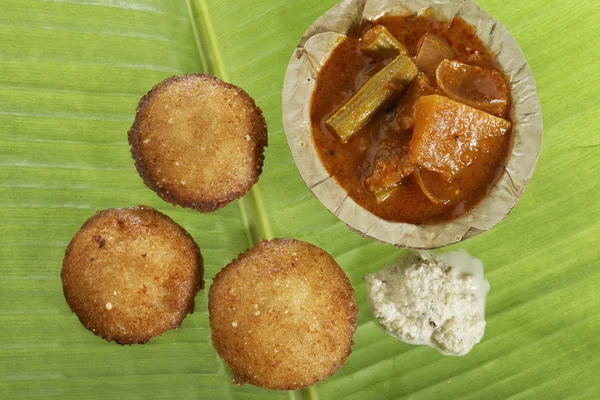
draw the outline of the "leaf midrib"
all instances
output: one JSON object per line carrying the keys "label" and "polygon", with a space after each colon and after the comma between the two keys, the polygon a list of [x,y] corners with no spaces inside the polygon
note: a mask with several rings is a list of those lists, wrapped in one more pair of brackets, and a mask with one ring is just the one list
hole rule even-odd
{"label": "leaf midrib", "polygon": [[[225,81],[229,82],[229,78],[225,68],[219,48],[216,36],[208,10],[208,7],[205,0],[186,0],[193,30],[198,50],[204,71]],[[261,194],[258,182],[246,195],[238,201],[243,222],[250,246],[253,246],[263,239],[272,239],[274,236],[264,205]],[[201,23],[197,20],[195,11],[198,11],[198,17],[201,18]]]}
{"label": "leaf midrib", "polygon": [[[197,47],[204,71],[225,81],[229,82],[229,78],[220,53],[217,39],[208,10],[208,7],[205,0],[186,0]],[[264,239],[269,240],[275,238],[263,202],[259,183],[256,183],[244,197],[238,200],[241,215],[250,246],[256,245],[259,241]],[[318,395],[314,387],[289,392],[290,400],[318,400]],[[195,6],[199,8],[198,12],[201,23],[196,19]]]}

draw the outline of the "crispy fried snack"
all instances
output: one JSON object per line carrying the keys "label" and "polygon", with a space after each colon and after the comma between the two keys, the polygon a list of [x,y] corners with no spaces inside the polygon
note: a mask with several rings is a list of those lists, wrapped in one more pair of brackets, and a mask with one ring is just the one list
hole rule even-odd
{"label": "crispy fried snack", "polygon": [[352,338],[357,322],[357,306],[349,279],[331,256],[319,248],[304,242],[288,239],[275,239],[270,241],[264,241],[241,255],[217,274],[209,291],[209,313],[213,345],[233,372],[233,382],[237,384],[247,383],[269,389],[290,390],[311,386],[335,373],[344,363],[351,352]]}
{"label": "crispy fried snack", "polygon": [[137,169],[145,184],[167,202],[209,213],[223,207],[235,199],[243,196],[257,181],[262,171],[264,148],[267,144],[267,127],[261,111],[250,96],[243,89],[206,74],[193,74],[169,78],[158,84],[142,98],[137,108],[135,120],[128,133],[131,152]]}
{"label": "crispy fried snack", "polygon": [[101,338],[121,344],[144,343],[170,329],[178,329],[183,319],[194,310],[194,297],[203,285],[203,261],[199,248],[187,232],[167,216],[148,206],[138,206],[130,208],[105,210],[97,213],[85,222],[66,249],[61,275],[65,299],[85,327]]}

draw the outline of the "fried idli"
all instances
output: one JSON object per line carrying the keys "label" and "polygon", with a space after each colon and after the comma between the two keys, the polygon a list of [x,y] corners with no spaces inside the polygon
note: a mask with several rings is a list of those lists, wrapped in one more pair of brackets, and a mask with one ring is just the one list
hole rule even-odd
{"label": "fried idli", "polygon": [[61,273],[64,295],[69,306],[86,328],[104,339],[122,344],[144,343],[170,329],[177,329],[187,314],[193,312],[195,295],[203,286],[203,260],[200,250],[190,235],[170,218],[150,207],[137,206],[129,208],[101,210],[86,221],[70,242],[66,250]]}
{"label": "fried idli", "polygon": [[137,108],[135,120],[128,134],[131,151],[137,169],[145,184],[167,202],[203,212],[210,212],[223,207],[234,199],[242,197],[257,181],[262,171],[264,156],[264,148],[267,144],[267,127],[262,113],[253,100],[243,89],[206,74],[193,74],[168,78],[157,85],[142,98]]}
{"label": "fried idli", "polygon": [[209,292],[209,314],[213,345],[233,373],[233,382],[238,385],[247,383],[268,389],[293,390],[311,386],[332,375],[342,366],[351,352],[352,338],[356,328],[358,310],[349,279],[331,256],[316,246],[298,240],[284,239],[260,242],[256,247],[245,252],[216,275]]}

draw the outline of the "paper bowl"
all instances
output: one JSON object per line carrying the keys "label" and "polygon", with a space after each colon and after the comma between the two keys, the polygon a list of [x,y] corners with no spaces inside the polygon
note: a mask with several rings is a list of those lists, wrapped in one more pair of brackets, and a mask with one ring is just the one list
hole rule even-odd
{"label": "paper bowl", "polygon": [[[542,117],[533,76],[522,52],[514,39],[502,24],[492,18],[471,0],[457,1],[441,0],[347,0],[332,8],[311,25],[301,39],[289,62],[283,89],[283,120],[287,140],[299,172],[308,187],[324,206],[352,229],[366,237],[404,248],[427,249],[442,247],[472,237],[490,229],[501,221],[515,205],[532,177],[540,150],[542,134]],[[310,114],[311,99],[319,71],[345,34],[366,20],[372,21],[384,15],[408,15],[424,14],[433,15],[436,19],[450,21],[457,15],[474,27],[478,36],[491,53],[495,55],[499,64],[510,80],[512,88],[512,104],[510,115],[513,122],[512,147],[504,171],[489,195],[468,212],[451,221],[434,224],[415,224],[391,222],[379,218],[356,203],[328,172],[322,163],[313,142]]]}

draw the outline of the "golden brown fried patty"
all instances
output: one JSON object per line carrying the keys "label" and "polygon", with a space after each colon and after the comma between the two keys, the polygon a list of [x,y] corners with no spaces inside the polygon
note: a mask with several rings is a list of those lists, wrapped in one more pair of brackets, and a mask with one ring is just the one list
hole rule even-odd
{"label": "golden brown fried patty", "polygon": [[166,201],[205,212],[213,211],[244,195],[257,181],[262,170],[264,148],[267,144],[267,129],[262,113],[250,96],[242,89],[205,74],[194,74],[168,78],[157,85],[142,98],[137,108],[135,120],[128,134],[135,165],[145,184]]}
{"label": "golden brown fried patty", "polygon": [[343,364],[351,352],[352,337],[356,327],[357,307],[349,279],[331,256],[317,247],[301,241],[288,239],[275,239],[270,241],[264,241],[241,255],[217,274],[209,291],[209,313],[213,345],[233,372],[233,382],[237,384],[248,383],[269,389],[290,390],[311,386],[335,373]]}
{"label": "golden brown fried patty", "polygon": [[66,301],[85,327],[104,339],[122,344],[144,343],[170,329],[179,327],[186,315],[194,310],[194,297],[203,285],[203,261],[199,248],[187,232],[167,216],[148,206],[137,206],[131,208],[106,210],[98,212],[84,223],[68,246],[65,254],[61,275]]}

